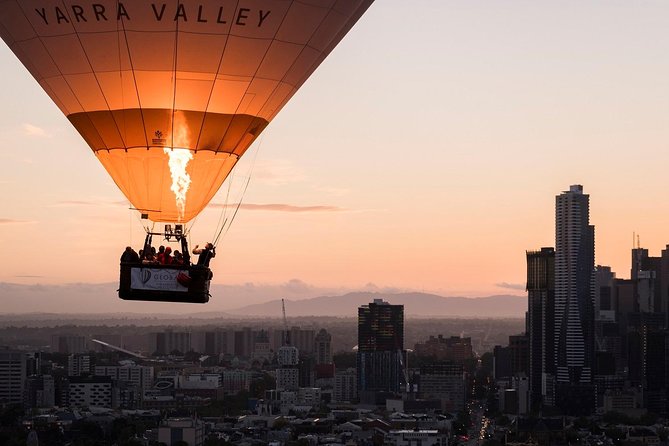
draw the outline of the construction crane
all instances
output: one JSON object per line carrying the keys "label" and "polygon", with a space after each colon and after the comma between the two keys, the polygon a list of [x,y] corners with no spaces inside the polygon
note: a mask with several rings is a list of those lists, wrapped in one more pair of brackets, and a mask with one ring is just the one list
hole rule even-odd
{"label": "construction crane", "polygon": [[290,335],[288,329],[285,306],[285,301],[282,297],[281,301],[282,303],[282,310],[284,329],[284,345],[289,346],[290,344]]}

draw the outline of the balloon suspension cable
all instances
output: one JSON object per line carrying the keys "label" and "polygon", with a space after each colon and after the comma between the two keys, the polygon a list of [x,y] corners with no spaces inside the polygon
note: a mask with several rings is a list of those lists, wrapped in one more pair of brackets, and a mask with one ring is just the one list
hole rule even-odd
{"label": "balloon suspension cable", "polygon": [[195,217],[190,223],[190,225],[187,224],[189,223],[184,224],[184,233],[185,235],[189,235],[192,229],[197,221],[199,217],[199,214],[195,216]]}
{"label": "balloon suspension cable", "polygon": [[[138,214],[136,214],[133,212],[132,212],[135,216],[135,217],[142,227],[146,233],[151,232],[153,231],[153,227],[149,228],[149,226],[144,224]],[[136,210],[132,208],[131,208],[130,207],[131,211]],[[156,225],[154,224],[156,223],[152,222],[153,225]]]}
{"label": "balloon suspension cable", "polygon": [[237,168],[233,168],[230,177],[227,182],[227,190],[225,199],[220,213],[219,218],[212,237],[212,241],[216,238],[216,234],[220,233],[220,229],[222,229],[227,221],[227,212],[232,186],[235,177],[236,169]]}
{"label": "balloon suspension cable", "polygon": [[[251,165],[249,169],[245,185],[242,191],[242,193],[233,213],[229,220],[226,228],[226,222],[228,222],[227,217],[213,241],[213,245],[216,246],[221,236],[225,237],[229,230],[242,204],[251,179],[256,162],[258,154],[262,145],[264,138],[264,134],[260,136],[260,140],[255,151]],[[226,204],[223,209],[227,208],[227,202]],[[222,231],[225,229],[225,232]]]}

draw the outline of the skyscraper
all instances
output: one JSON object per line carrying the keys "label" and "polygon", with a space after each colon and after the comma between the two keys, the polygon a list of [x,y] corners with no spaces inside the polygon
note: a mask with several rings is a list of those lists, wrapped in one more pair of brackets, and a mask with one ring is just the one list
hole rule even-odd
{"label": "skyscraper", "polygon": [[530,404],[534,407],[538,407],[542,404],[553,405],[553,396],[546,391],[552,387],[547,385],[547,381],[552,380],[554,373],[555,360],[554,355],[554,327],[555,275],[555,249],[547,247],[537,251],[530,251],[526,253],[527,257],[528,324],[529,350],[529,370]]}
{"label": "skyscraper", "polygon": [[276,389],[293,391],[299,389],[299,370],[298,366],[299,362],[299,351],[295,346],[285,345],[278,349],[277,358],[279,367],[276,370]]}
{"label": "skyscraper", "polygon": [[24,352],[14,350],[4,347],[0,349],[0,406],[7,404],[22,404],[24,397],[24,392],[26,380],[27,354]]}
{"label": "skyscraper", "polygon": [[594,264],[594,226],[589,224],[589,195],[583,194],[583,186],[573,184],[568,191],[556,196],[556,240],[555,263],[555,356],[557,405],[569,413],[590,413],[594,408],[594,395],[593,380],[595,331],[594,322],[595,271]]}
{"label": "skyscraper", "polygon": [[404,322],[403,305],[392,305],[380,299],[375,299],[372,303],[358,307],[358,356],[357,360],[358,372],[358,391],[361,398],[380,392],[399,392],[403,381],[404,329]]}
{"label": "skyscraper", "polygon": [[318,333],[315,338],[315,348],[316,364],[332,364],[332,357],[331,344],[332,336],[325,329],[321,329]]}

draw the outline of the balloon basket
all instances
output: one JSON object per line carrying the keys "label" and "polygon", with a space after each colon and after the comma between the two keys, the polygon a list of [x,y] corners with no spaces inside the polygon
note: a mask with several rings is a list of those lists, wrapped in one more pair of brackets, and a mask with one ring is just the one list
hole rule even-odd
{"label": "balloon basket", "polygon": [[210,295],[209,291],[210,281],[213,275],[210,268],[199,266],[161,265],[128,263],[120,263],[120,283],[118,293],[120,299],[126,300],[164,302],[203,303],[208,303]]}

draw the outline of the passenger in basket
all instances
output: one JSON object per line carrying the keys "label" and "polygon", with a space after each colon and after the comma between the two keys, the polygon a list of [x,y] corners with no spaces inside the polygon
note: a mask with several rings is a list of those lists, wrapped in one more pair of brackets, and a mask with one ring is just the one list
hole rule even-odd
{"label": "passenger in basket", "polygon": [[184,263],[183,255],[177,250],[175,250],[173,259],[172,264],[177,265],[183,265]]}
{"label": "passenger in basket", "polygon": [[163,260],[165,249],[165,247],[161,245],[158,250],[158,252],[156,256],[155,255],[155,259],[158,263],[163,264]]}
{"label": "passenger in basket", "polygon": [[172,264],[173,258],[171,255],[171,246],[170,248],[169,246],[165,248],[162,258],[161,264],[165,265],[169,265]]}
{"label": "passenger in basket", "polygon": [[212,243],[207,243],[204,248],[199,248],[199,245],[196,245],[192,252],[197,255],[199,255],[197,263],[197,266],[209,267],[209,263],[212,258],[216,256],[215,248]]}
{"label": "passenger in basket", "polygon": [[145,249],[141,258],[143,264],[152,264],[156,263],[155,250],[154,246],[149,248],[151,249]]}
{"label": "passenger in basket", "polygon": [[127,246],[124,251],[120,259],[121,263],[138,263],[140,262],[138,253],[133,250],[130,246]]}

